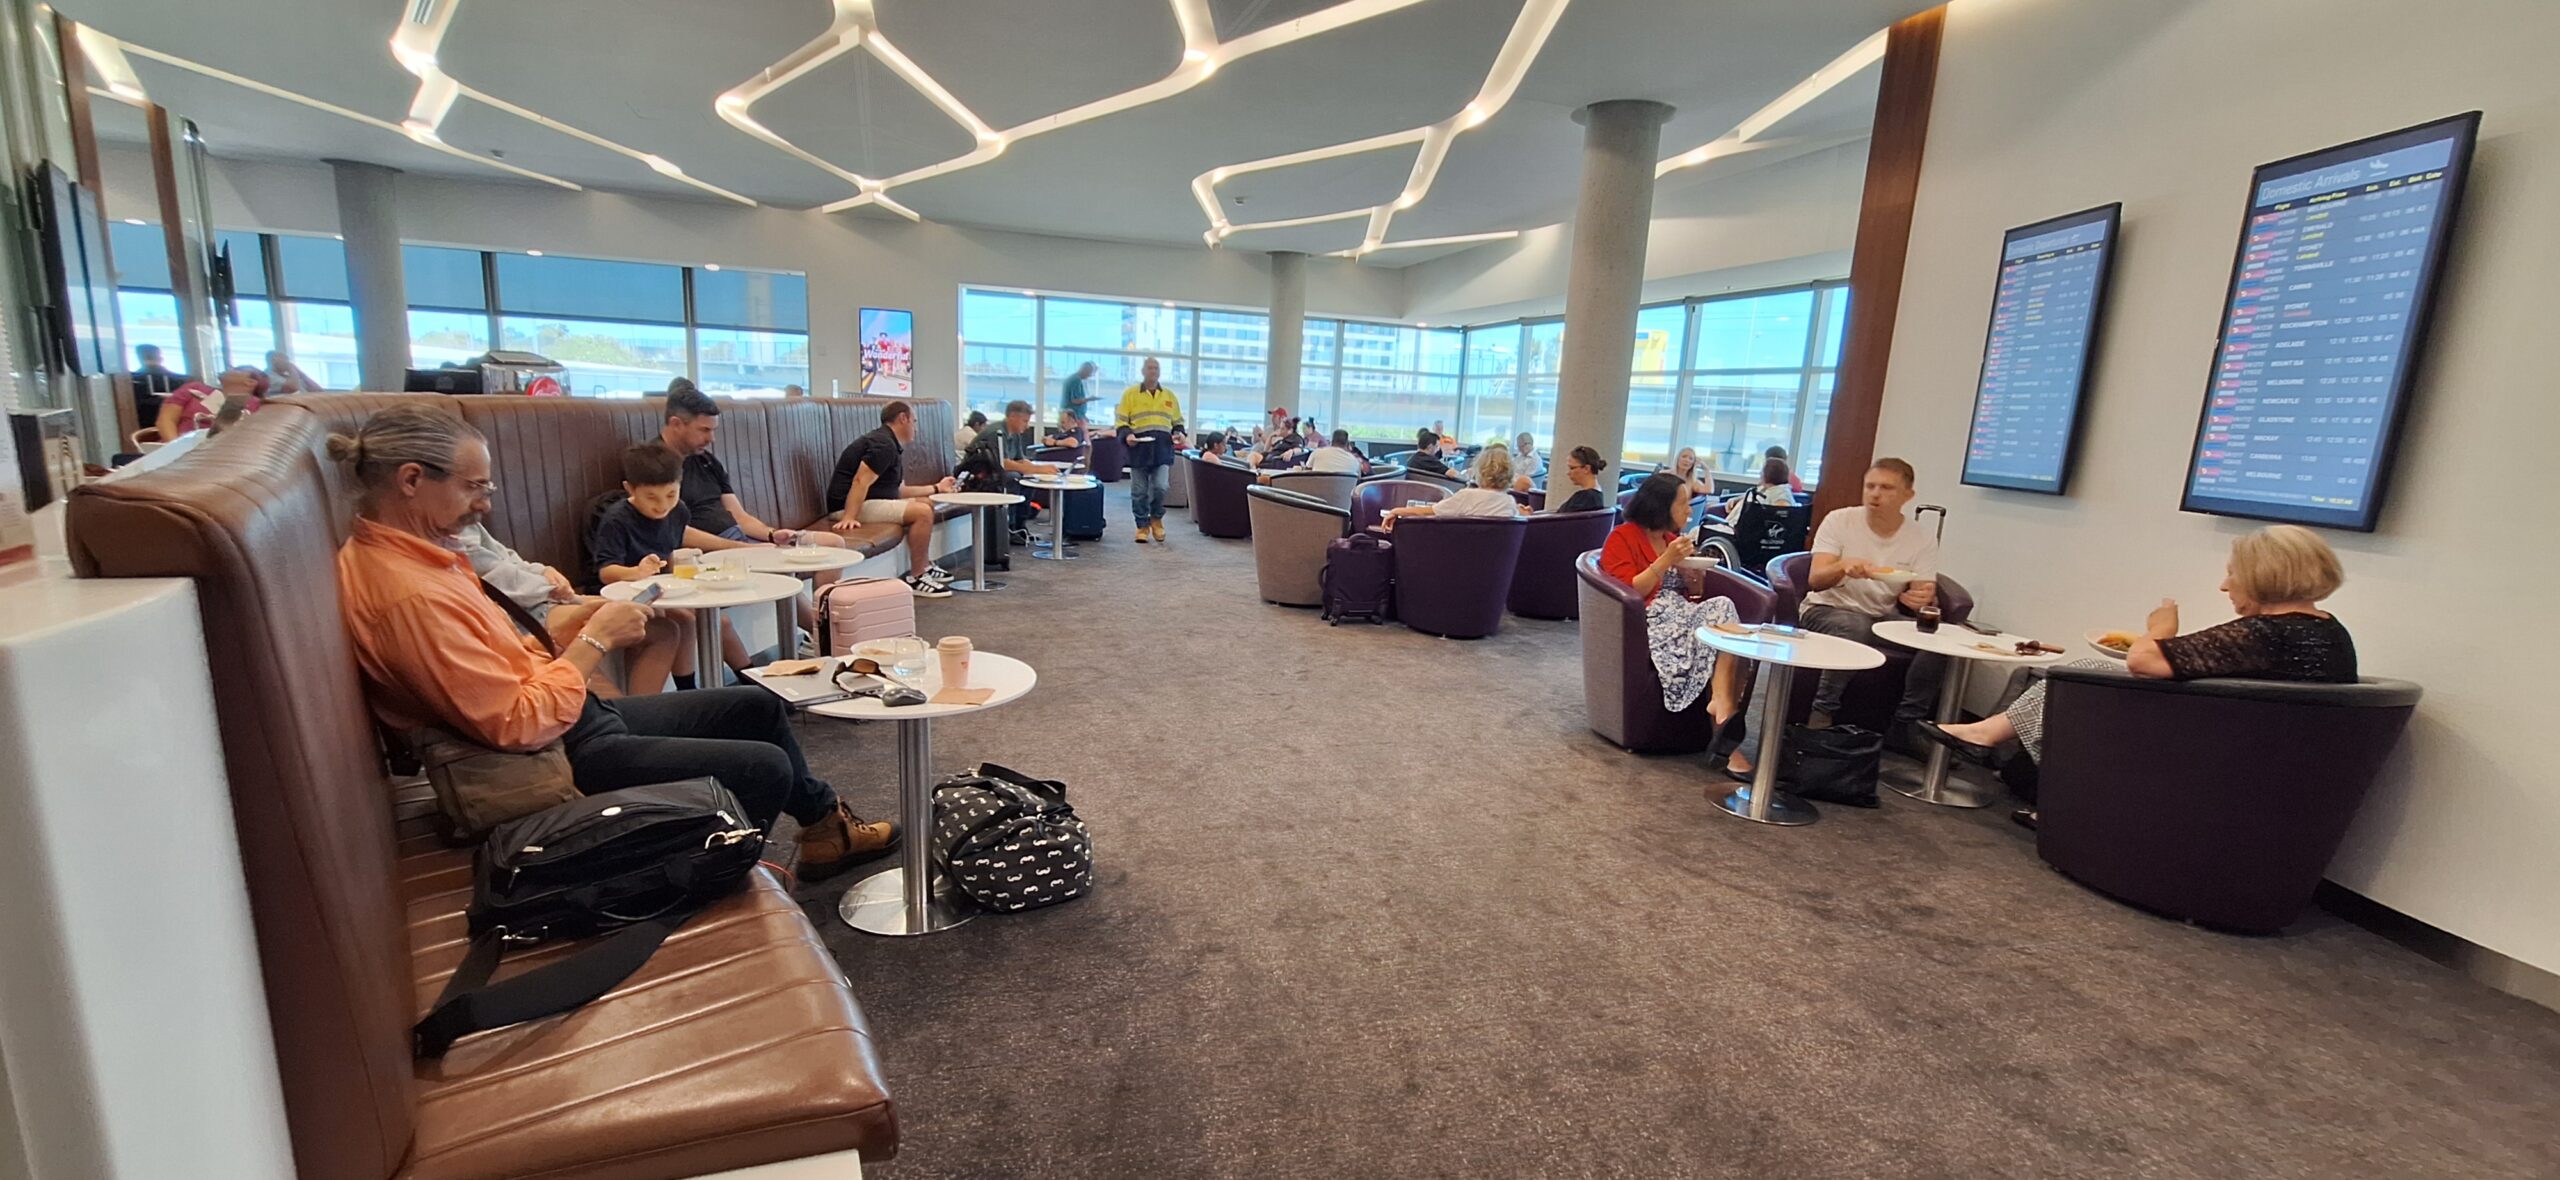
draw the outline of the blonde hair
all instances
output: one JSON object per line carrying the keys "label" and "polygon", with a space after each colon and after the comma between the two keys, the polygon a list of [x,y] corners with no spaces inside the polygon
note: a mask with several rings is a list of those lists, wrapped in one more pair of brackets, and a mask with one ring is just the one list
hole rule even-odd
{"label": "blonde hair", "polygon": [[2271,525],[2233,540],[2229,567],[2233,581],[2253,603],[2315,602],[2334,594],[2344,582],[2343,570],[2335,553],[2315,532],[2297,525]]}
{"label": "blonde hair", "polygon": [[1477,457],[1474,474],[1476,487],[1497,490],[1508,490],[1512,481],[1512,463],[1510,450],[1499,442],[1486,447]]}

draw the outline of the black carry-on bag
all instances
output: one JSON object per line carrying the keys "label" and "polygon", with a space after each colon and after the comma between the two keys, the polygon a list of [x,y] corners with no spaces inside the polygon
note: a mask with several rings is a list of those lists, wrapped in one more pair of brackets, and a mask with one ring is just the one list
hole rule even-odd
{"label": "black carry-on bag", "polygon": [[1362,619],[1381,625],[1394,617],[1393,596],[1394,544],[1367,532],[1329,541],[1325,564],[1320,573],[1323,617],[1334,626],[1347,619]]}
{"label": "black carry-on bag", "polygon": [[[473,899],[468,912],[472,946],[427,1016],[413,1029],[414,1051],[419,1058],[439,1058],[462,1036],[573,1010],[605,994],[637,971],[673,931],[691,916],[739,887],[763,854],[764,836],[729,791],[706,777],[588,795],[503,824],[492,832],[475,857]],[[609,934],[572,955],[493,984],[489,982],[507,947]]]}

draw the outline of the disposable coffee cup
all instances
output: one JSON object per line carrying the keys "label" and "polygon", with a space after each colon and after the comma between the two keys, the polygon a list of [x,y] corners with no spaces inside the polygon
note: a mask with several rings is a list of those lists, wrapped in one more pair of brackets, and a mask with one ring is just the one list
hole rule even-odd
{"label": "disposable coffee cup", "polygon": [[969,687],[969,675],[973,646],[971,640],[962,636],[949,636],[940,640],[937,646],[943,688],[960,689]]}

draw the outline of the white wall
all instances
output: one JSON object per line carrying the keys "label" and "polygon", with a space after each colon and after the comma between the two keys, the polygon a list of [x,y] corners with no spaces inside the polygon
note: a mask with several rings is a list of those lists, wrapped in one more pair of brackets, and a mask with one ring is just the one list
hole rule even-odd
{"label": "white wall", "polygon": [[[1779,286],[1846,277],[1862,190],[1867,143],[1860,140],[1746,171],[1671,174],[1657,191],[1648,246],[1644,298],[1649,301]],[[1568,221],[1407,268],[1407,319],[1441,323],[1478,323],[1561,312],[1570,258],[1571,225]]]}
{"label": "white wall", "polygon": [[[399,222],[405,240],[508,250],[541,249],[554,254],[805,271],[809,277],[813,392],[824,393],[831,377],[853,388],[857,364],[854,321],[861,307],[905,308],[915,312],[919,395],[949,399],[958,394],[958,288],[965,283],[1261,308],[1269,304],[1266,257],[1248,250],[1128,244],[907,222],[868,214],[825,215],[810,211],[563,190],[537,184],[410,174],[399,177]],[[214,221],[219,228],[318,233],[338,231],[333,181],[326,166],[217,160],[209,179]],[[1306,268],[1309,313],[1396,319],[1403,311],[1404,283],[1400,271],[1311,258]],[[148,155],[138,148],[109,145],[104,154],[109,216],[159,220]]]}
{"label": "white wall", "polygon": [[[2548,678],[2560,646],[2536,601],[2560,580],[2560,543],[2546,489],[2560,413],[2545,357],[2551,264],[2560,257],[2560,76],[2546,56],[2560,40],[2560,4],[2535,0],[2169,0],[2100,4],[2044,0],[1958,0],[1947,29],[1877,450],[1917,462],[1925,498],[1949,504],[1946,566],[1980,591],[1988,617],[2048,637],[2137,624],[2163,594],[2179,598],[2189,627],[2229,617],[2217,587],[2229,541],[2251,523],[2179,513],[2177,505],[2252,167],[2268,161],[2479,107],[2487,115],[2431,343],[2379,533],[2328,533],[2351,577],[2332,605],[2354,632],[2365,672],[2421,682],[2427,699],[2331,875],[2341,883],[2426,922],[2546,970],[2560,970],[2560,774],[2553,769]],[[2003,229],[2115,199],[2125,202],[2124,228],[2071,495],[2057,498],[1956,487]]]}

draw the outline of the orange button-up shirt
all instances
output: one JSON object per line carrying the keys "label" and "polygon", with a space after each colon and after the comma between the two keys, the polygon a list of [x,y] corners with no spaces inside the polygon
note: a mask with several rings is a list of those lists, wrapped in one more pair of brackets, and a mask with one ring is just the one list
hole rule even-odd
{"label": "orange button-up shirt", "polygon": [[338,557],[342,612],[367,684],[368,701],[379,720],[398,731],[436,723],[493,749],[534,750],[562,736],[581,717],[587,693],[586,679],[574,665],[548,655],[483,594],[466,556],[411,534],[360,519]]}

